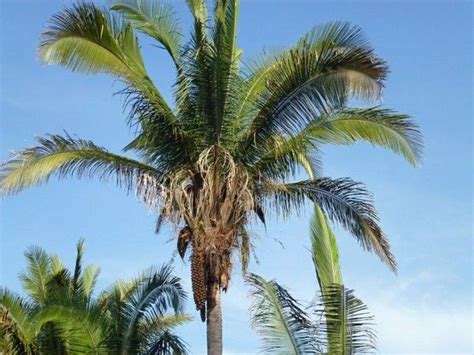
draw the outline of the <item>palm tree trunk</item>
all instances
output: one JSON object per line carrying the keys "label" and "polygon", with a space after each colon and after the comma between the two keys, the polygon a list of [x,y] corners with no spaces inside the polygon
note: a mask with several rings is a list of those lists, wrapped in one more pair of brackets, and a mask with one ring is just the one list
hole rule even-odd
{"label": "palm tree trunk", "polygon": [[218,283],[214,282],[209,285],[208,289],[207,310],[207,350],[208,355],[222,355],[223,346],[222,339],[222,324],[221,301],[221,291]]}

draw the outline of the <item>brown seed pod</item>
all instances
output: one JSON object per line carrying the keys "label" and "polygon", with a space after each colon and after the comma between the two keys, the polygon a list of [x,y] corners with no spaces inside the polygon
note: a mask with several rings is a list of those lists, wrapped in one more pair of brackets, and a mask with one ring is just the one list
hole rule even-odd
{"label": "brown seed pod", "polygon": [[207,282],[206,278],[205,257],[204,253],[202,251],[194,250],[191,259],[191,274],[193,295],[195,304],[197,310],[201,311],[201,317],[204,322],[205,319],[205,307],[207,296]]}

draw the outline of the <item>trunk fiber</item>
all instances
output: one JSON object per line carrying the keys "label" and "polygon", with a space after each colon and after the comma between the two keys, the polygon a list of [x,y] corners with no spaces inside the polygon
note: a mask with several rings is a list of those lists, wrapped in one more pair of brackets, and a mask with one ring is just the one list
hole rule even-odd
{"label": "trunk fiber", "polygon": [[218,283],[211,283],[208,289],[207,312],[207,355],[222,355],[223,348],[222,337],[222,324],[221,301],[221,291]]}

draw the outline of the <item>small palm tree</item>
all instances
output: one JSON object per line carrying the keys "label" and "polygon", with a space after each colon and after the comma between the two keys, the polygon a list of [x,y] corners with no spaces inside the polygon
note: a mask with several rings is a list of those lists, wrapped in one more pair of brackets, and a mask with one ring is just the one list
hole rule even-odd
{"label": "small palm tree", "polygon": [[[253,214],[264,222],[267,211],[272,210],[279,214],[287,214],[303,206],[307,198],[314,201],[329,219],[339,223],[355,236],[364,248],[375,253],[395,271],[396,265],[387,240],[378,224],[377,215],[370,196],[364,186],[348,178],[330,179],[317,172],[304,181],[288,182],[303,167],[310,169],[316,166],[321,143],[348,144],[361,140],[389,149],[404,156],[410,163],[416,164],[420,157],[420,134],[408,116],[375,106],[368,108],[348,108],[352,98],[372,101],[380,99],[388,69],[386,63],[375,54],[358,27],[345,23],[332,23],[314,28],[287,51],[266,53],[242,66],[243,51],[237,44],[238,0],[216,0],[213,13],[209,16],[204,0],[186,0],[193,18],[193,30],[186,43],[171,9],[160,1],[122,0],[113,4],[111,10],[101,9],[89,2],[72,5],[52,17],[39,46],[41,61],[85,73],[106,73],[123,81],[125,104],[129,111],[128,121],[136,130],[136,136],[124,149],[137,155],[140,159],[114,154],[91,141],[56,135],[40,138],[37,146],[17,153],[1,167],[0,189],[3,194],[14,193],[46,181],[54,174],[60,177],[73,176],[113,177],[118,185],[134,190],[145,203],[157,210],[159,224],[165,219],[179,227],[178,250],[182,257],[190,248],[192,288],[196,307],[207,320],[208,353],[222,354],[222,321],[220,301],[221,291],[228,288],[232,267],[232,255],[239,249],[243,260],[248,260],[249,235],[245,229]],[[168,104],[146,71],[135,31],[151,37],[168,53],[176,68],[175,105]]]}
{"label": "small palm tree", "polygon": [[[159,354],[186,354],[186,344],[171,330],[190,319],[182,311],[185,294],[181,287],[179,278],[173,276],[171,267],[166,265],[158,269],[150,269],[144,272],[136,279],[126,282],[118,282],[105,291],[97,298],[92,297],[99,270],[93,266],[82,267],[83,241],[77,244],[77,253],[75,267],[72,273],[66,269],[58,257],[49,255],[42,248],[32,247],[25,254],[27,261],[27,269],[20,277],[24,289],[28,297],[24,298],[4,289],[0,289],[0,350],[10,354],[50,354],[101,353],[125,354],[136,353]],[[168,310],[174,311],[171,315]]]}
{"label": "small palm tree", "polygon": [[252,323],[261,336],[265,352],[284,354],[350,354],[374,352],[376,348],[376,337],[373,328],[373,318],[369,313],[366,305],[354,295],[353,291],[344,287],[339,262],[339,255],[335,237],[321,209],[315,205],[311,226],[312,257],[320,290],[320,294],[316,303],[304,308],[289,292],[275,281],[268,281],[259,276],[253,274],[247,275],[247,282],[251,285],[253,298],[252,313]]}
{"label": "small palm tree", "polygon": [[320,295],[316,303],[305,307],[298,301],[283,287],[275,281],[268,281],[257,275],[249,274],[246,281],[251,285],[253,301],[251,318],[253,327],[257,330],[261,338],[264,353],[301,355],[306,354],[339,354],[348,355],[375,352],[376,348],[376,337],[373,328],[373,318],[369,313],[366,305],[354,295],[353,291],[347,289],[341,285],[334,284],[327,288]]}

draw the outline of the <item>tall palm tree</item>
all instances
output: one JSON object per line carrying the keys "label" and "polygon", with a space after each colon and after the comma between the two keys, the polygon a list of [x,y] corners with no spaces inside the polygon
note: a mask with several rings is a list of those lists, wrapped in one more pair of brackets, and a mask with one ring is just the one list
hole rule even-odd
{"label": "tall palm tree", "polygon": [[56,255],[48,255],[42,248],[32,247],[25,254],[27,261],[27,270],[19,276],[28,298],[19,296],[5,288],[0,289],[0,351],[4,351],[8,354],[75,354],[79,353],[112,354],[144,353],[149,354],[186,354],[186,344],[173,332],[174,328],[190,319],[182,311],[185,294],[180,284],[180,279],[174,276],[170,265],[165,265],[160,268],[150,268],[133,280],[117,282],[97,297],[93,297],[94,287],[99,273],[98,269],[90,265],[84,268],[82,264],[83,242],[77,244],[77,255],[74,269],[70,272]]}
{"label": "tall palm tree", "polygon": [[[237,44],[238,0],[216,0],[210,16],[204,0],[186,0],[194,21],[191,34],[185,42],[171,8],[160,1],[124,0],[114,3],[110,10],[102,9],[91,3],[80,3],[66,8],[52,17],[43,35],[39,48],[39,56],[44,63],[57,65],[83,73],[107,73],[123,82],[125,105],[129,110],[128,123],[135,128],[136,136],[123,150],[136,154],[139,159],[112,153],[91,141],[56,135],[40,138],[38,145],[15,154],[1,167],[0,188],[4,194],[13,193],[46,181],[53,175],[64,177],[72,175],[114,178],[118,185],[134,190],[145,203],[157,210],[159,225],[166,220],[179,227],[178,250],[182,257],[190,248],[192,288],[196,307],[207,320],[208,353],[222,353],[221,291],[228,288],[232,267],[232,255],[236,249],[248,254],[249,237],[246,231],[247,223],[253,214],[265,222],[265,213],[272,210],[279,214],[287,214],[304,205],[306,198],[314,201],[330,219],[341,224],[368,250],[374,252],[395,271],[396,265],[387,240],[380,227],[372,200],[364,186],[348,178],[331,179],[317,174],[303,181],[288,182],[303,167],[317,166],[319,145],[326,143],[347,144],[363,140],[403,155],[410,163],[416,164],[420,157],[420,133],[408,116],[376,106],[361,109],[347,107],[353,98],[374,102],[380,98],[388,69],[386,63],[376,55],[358,27],[340,22],[315,27],[287,50],[265,53],[257,59],[242,64],[242,50]],[[168,104],[148,74],[142,57],[136,31],[151,37],[168,53],[176,69],[173,105]]]}

